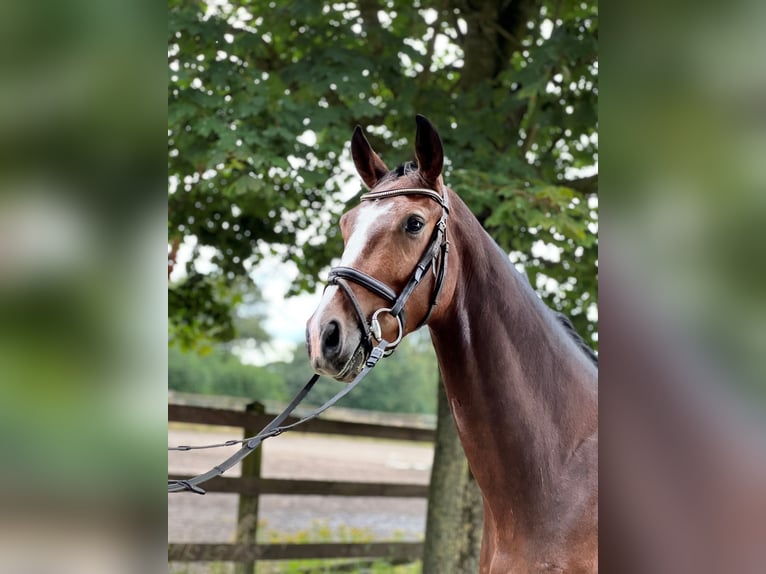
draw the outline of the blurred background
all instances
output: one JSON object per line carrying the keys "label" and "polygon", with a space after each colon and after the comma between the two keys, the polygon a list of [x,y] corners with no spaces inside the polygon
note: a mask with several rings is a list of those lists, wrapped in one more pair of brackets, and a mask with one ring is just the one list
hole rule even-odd
{"label": "blurred background", "polygon": [[758,572],[765,564],[761,534],[766,526],[764,407],[766,403],[766,314],[761,231],[766,223],[766,72],[762,60],[766,6],[747,1],[729,3],[672,1],[623,5],[602,1],[600,126],[602,135],[600,259],[600,483],[601,529],[602,567],[611,572]]}
{"label": "blurred background", "polygon": [[163,493],[155,487],[163,481],[166,387],[165,196],[165,64],[163,60],[166,23],[165,7],[110,0],[18,2],[12,0],[0,6],[0,344],[0,569],[6,572],[149,572],[165,553],[164,545],[151,542],[164,535]]}

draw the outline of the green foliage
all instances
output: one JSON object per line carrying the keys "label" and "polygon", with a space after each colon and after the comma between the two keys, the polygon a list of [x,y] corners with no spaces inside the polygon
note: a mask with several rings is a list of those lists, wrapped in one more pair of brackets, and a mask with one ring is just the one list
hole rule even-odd
{"label": "green foliage", "polygon": [[[415,112],[427,115],[441,131],[448,160],[445,179],[465,200],[504,250],[523,266],[549,305],[570,315],[580,332],[596,332],[584,313],[596,300],[597,232],[597,178],[577,171],[597,164],[597,4],[593,1],[527,0],[475,3],[452,0],[411,2],[363,0],[358,3],[278,2],[230,2],[222,6],[169,0],[169,242],[195,235],[199,245],[216,248],[211,273],[225,286],[269,253],[297,262],[300,273],[294,290],[313,289],[319,273],[341,249],[336,220],[345,207],[338,199],[342,183],[353,177],[338,161],[347,155],[351,130],[357,123],[367,127],[373,147],[392,166],[412,156]],[[172,307],[186,298],[171,299],[171,322],[180,315]],[[539,241],[554,246],[553,250],[532,249]],[[190,331],[203,323],[184,317]],[[551,278],[561,289],[541,288]],[[225,326],[213,336],[230,336]]]}
{"label": "green foliage", "polygon": [[344,525],[339,525],[335,530],[325,521],[314,519],[309,528],[290,533],[286,533],[281,531],[269,528],[263,528],[267,525],[266,521],[260,521],[258,533],[258,538],[261,543],[277,544],[281,543],[288,544],[334,542],[359,543],[372,542],[376,539],[374,533],[368,528],[351,527]]}
{"label": "green foliage", "polygon": [[[395,573],[404,574],[420,574],[420,563],[407,564],[395,566],[383,560],[367,561],[356,559],[343,559],[329,560],[315,559],[313,560],[263,561],[258,564],[258,574],[314,573],[318,574],[336,572],[340,570],[348,572],[365,572],[371,574]],[[269,528],[260,528],[258,537],[260,543],[277,544],[331,543],[364,543],[376,541],[376,536],[370,529],[340,525],[334,529],[325,521],[313,520],[309,528],[290,533],[286,533]],[[395,533],[388,541],[397,541],[403,539],[402,533]]]}
{"label": "green foliage", "polygon": [[[168,388],[175,391],[204,394],[238,396],[259,400],[287,401],[304,386],[312,371],[305,353],[302,349],[297,349],[290,363],[275,363],[262,367],[242,364],[236,356],[219,346],[210,349],[204,356],[194,352],[184,352],[175,347],[170,347],[168,357]],[[397,351],[370,374],[366,381],[340,403],[343,407],[389,412],[433,414],[436,407],[436,358],[427,335],[424,331],[413,335],[404,340]],[[303,403],[307,405],[319,405],[341,390],[345,384],[322,377]]]}
{"label": "green foliage", "polygon": [[231,340],[234,336],[234,328],[231,316],[233,301],[229,298],[225,284],[218,278],[194,272],[183,281],[170,287],[168,295],[169,331],[169,340],[185,350],[196,349],[203,353],[210,351],[209,342]]}
{"label": "green foliage", "polygon": [[212,350],[204,356],[194,353],[186,353],[174,347],[170,347],[168,353],[168,388],[175,391],[205,394],[237,396],[267,400],[283,401],[289,398],[282,380],[270,371],[264,368],[242,364],[237,357],[221,349]]}
{"label": "green foliage", "polygon": [[[338,404],[345,407],[390,412],[435,414],[436,404],[437,367],[435,355],[426,332],[417,332],[404,340],[394,354],[382,360],[382,364],[372,371],[365,381]],[[290,363],[276,363],[266,367],[273,373],[284,379],[290,393],[294,394],[304,385],[311,370],[306,354],[298,350]],[[341,390],[346,383],[337,382],[323,377],[315,386],[305,402],[308,404],[319,405]]]}
{"label": "green foliage", "polygon": [[214,274],[202,274],[190,268],[190,274],[182,280],[171,285],[168,296],[169,302],[169,342],[186,351],[194,350],[204,355],[210,352],[215,345],[228,350],[245,340],[261,344],[268,343],[271,338],[263,325],[266,315],[260,289],[244,278],[237,277],[232,282]]}

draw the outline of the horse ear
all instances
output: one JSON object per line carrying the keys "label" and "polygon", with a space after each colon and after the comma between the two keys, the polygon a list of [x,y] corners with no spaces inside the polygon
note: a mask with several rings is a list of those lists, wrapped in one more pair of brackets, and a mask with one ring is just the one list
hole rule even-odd
{"label": "horse ear", "polygon": [[422,177],[430,184],[436,183],[442,171],[444,157],[442,143],[439,134],[429,120],[423,116],[418,114],[416,118],[417,127],[415,144],[418,169]]}
{"label": "horse ear", "polygon": [[365,136],[361,127],[357,125],[352,136],[351,147],[352,157],[357,170],[362,179],[367,186],[372,189],[382,177],[388,173],[388,168],[374,151]]}

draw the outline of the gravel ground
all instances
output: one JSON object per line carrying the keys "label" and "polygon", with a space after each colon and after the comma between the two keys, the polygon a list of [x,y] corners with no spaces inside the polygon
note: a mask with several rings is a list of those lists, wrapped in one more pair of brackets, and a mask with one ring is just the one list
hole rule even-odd
{"label": "gravel ground", "polygon": [[[288,433],[264,442],[262,475],[266,478],[284,478],[427,484],[434,451],[429,444],[310,434]],[[377,498],[268,495],[261,497],[259,518],[266,521],[267,529],[288,533],[309,529],[316,520],[335,529],[341,526],[368,529],[381,539],[390,539],[397,535],[404,540],[421,540],[425,527],[426,499],[408,498]],[[236,524],[237,495],[212,493],[201,496],[189,493],[168,494],[168,542],[229,542],[233,540]],[[200,451],[168,453],[169,472],[189,475],[205,471],[237,449],[233,447]],[[173,427],[168,431],[169,445],[213,443],[236,437],[238,429],[215,429],[212,433]],[[238,465],[227,472],[226,476],[238,476],[240,472]]]}

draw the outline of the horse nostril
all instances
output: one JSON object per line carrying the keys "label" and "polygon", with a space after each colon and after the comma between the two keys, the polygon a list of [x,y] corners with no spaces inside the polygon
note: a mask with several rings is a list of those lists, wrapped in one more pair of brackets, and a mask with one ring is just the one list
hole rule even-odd
{"label": "horse nostril", "polygon": [[332,319],[325,327],[322,332],[321,339],[322,351],[325,356],[336,356],[340,351],[341,343],[340,330],[340,326],[338,322]]}

